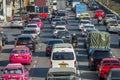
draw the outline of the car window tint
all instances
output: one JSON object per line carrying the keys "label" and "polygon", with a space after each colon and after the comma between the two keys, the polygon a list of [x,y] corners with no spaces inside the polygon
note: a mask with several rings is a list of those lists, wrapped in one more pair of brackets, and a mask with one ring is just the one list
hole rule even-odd
{"label": "car window tint", "polygon": [[28,28],[37,28],[37,25],[27,25]]}
{"label": "car window tint", "polygon": [[40,22],[40,20],[33,20],[30,22]]}
{"label": "car window tint", "polygon": [[17,39],[21,41],[27,41],[32,39],[29,37],[21,37]]}
{"label": "car window tint", "polygon": [[58,16],[65,16],[65,13],[58,13]]}
{"label": "car window tint", "polygon": [[22,74],[22,68],[15,68],[13,69],[9,68],[11,69],[6,69],[4,70],[4,74]]}
{"label": "car window tint", "polygon": [[24,31],[24,34],[31,34],[36,32],[34,30],[30,30],[28,31]]}
{"label": "car window tint", "polygon": [[72,52],[57,52],[53,53],[53,60],[74,60],[74,56]]}
{"label": "car window tint", "polygon": [[28,51],[26,50],[14,50],[11,52],[17,54],[22,53],[26,53]]}

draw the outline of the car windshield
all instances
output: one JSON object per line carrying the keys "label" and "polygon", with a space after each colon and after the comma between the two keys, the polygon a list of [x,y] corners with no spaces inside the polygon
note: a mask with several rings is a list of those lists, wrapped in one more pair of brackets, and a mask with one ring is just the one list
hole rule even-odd
{"label": "car windshield", "polygon": [[37,26],[35,25],[27,25],[28,28],[37,28]]}
{"label": "car windshield", "polygon": [[74,57],[73,52],[57,52],[53,53],[53,60],[74,60]]}
{"label": "car windshield", "polygon": [[21,19],[19,18],[15,18],[17,19],[13,19],[12,21],[21,21]]}
{"label": "car windshield", "polygon": [[30,30],[28,31],[24,31],[24,34],[34,34],[36,32],[34,30]]}
{"label": "car windshield", "polygon": [[40,20],[33,20],[30,22],[40,22]]}
{"label": "car windshield", "polygon": [[26,53],[28,51],[26,50],[14,50],[11,52],[17,54],[22,53]]}
{"label": "car windshield", "polygon": [[58,16],[65,16],[65,13],[58,13]]}
{"label": "car windshield", "polygon": [[99,51],[101,50],[97,51],[99,50],[93,52],[95,53],[93,55],[95,56],[93,57],[99,59],[106,58],[110,57],[110,55],[109,51],[101,51],[103,50]]}
{"label": "car windshield", "polygon": [[22,68],[6,68],[3,73],[6,74],[22,74]]}
{"label": "car windshield", "polygon": [[49,41],[49,43],[47,44],[52,46],[57,43],[63,43],[63,41],[59,40],[54,40],[53,41]]}

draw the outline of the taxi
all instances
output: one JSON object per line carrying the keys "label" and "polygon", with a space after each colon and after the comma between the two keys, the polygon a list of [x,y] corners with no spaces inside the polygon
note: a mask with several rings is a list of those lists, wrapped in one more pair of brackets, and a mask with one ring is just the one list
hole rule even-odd
{"label": "taxi", "polygon": [[81,13],[80,15],[80,19],[86,17],[90,18],[90,14],[86,12],[85,13]]}
{"label": "taxi", "polygon": [[32,60],[32,53],[29,48],[23,45],[24,46],[17,46],[14,48],[13,49],[11,53],[9,59],[11,64],[12,63],[23,63],[30,64]]}
{"label": "taxi", "polygon": [[38,18],[33,18],[30,23],[33,24],[37,24],[38,25],[41,30],[44,26],[43,22]]}
{"label": "taxi", "polygon": [[[63,44],[63,48],[62,46],[60,47],[55,47],[57,48],[54,47],[52,51],[50,64],[51,66],[51,68],[69,68],[70,67],[75,69],[76,70],[77,63],[76,59],[76,55],[74,49],[71,47],[66,47],[65,49],[65,45],[64,47],[65,43],[62,43],[59,45]],[[56,44],[54,45],[58,45],[60,44]],[[67,43],[66,44],[67,46]]]}
{"label": "taxi", "polygon": [[17,63],[13,63],[15,64],[8,64],[5,68],[1,70],[2,74],[2,80],[29,80],[30,79],[30,75],[29,70],[22,65],[23,64]]}

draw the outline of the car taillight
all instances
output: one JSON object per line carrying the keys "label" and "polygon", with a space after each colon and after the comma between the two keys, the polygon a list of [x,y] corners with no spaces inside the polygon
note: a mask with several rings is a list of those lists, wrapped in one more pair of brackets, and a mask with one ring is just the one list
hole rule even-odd
{"label": "car taillight", "polygon": [[18,42],[17,40],[17,45],[20,44],[19,40]]}
{"label": "car taillight", "polygon": [[47,51],[50,51],[52,49],[49,47],[47,47]]}
{"label": "car taillight", "polygon": [[52,61],[50,61],[50,66],[52,69]]}
{"label": "car taillight", "polygon": [[74,67],[76,67],[76,61],[74,61]]}
{"label": "car taillight", "polygon": [[66,38],[70,38],[70,36],[66,36]]}
{"label": "car taillight", "polygon": [[90,62],[94,62],[94,59],[92,58],[91,57]]}
{"label": "car taillight", "polygon": [[33,41],[30,41],[27,43],[32,44],[33,44]]}

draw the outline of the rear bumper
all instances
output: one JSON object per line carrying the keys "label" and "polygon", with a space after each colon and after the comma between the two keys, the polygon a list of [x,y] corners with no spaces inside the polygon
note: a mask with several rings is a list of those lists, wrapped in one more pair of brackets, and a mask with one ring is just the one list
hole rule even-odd
{"label": "rear bumper", "polygon": [[29,59],[10,59],[10,63],[25,63],[29,64],[31,61],[31,59],[27,58]]}

